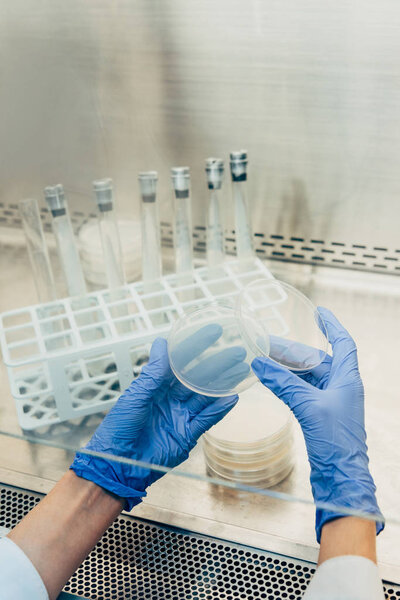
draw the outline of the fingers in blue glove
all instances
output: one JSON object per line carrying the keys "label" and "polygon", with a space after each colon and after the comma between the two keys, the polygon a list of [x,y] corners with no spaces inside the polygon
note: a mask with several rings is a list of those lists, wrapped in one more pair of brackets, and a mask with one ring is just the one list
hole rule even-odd
{"label": "fingers in blue glove", "polygon": [[201,386],[206,385],[212,382],[216,379],[223,373],[231,369],[242,362],[246,356],[246,351],[242,346],[238,346],[215,352],[203,360],[185,373],[185,378],[195,386]]}
{"label": "fingers in blue glove", "polygon": [[[246,378],[251,368],[246,363],[242,363],[224,373],[212,383],[215,392],[226,393],[237,386],[242,380]],[[186,400],[185,405],[192,415],[196,415],[208,405],[215,401],[215,397],[212,397],[196,393],[192,393],[192,395]]]}
{"label": "fingers in blue glove", "polygon": [[214,402],[217,398],[195,393],[192,392],[191,396],[185,403],[185,408],[189,411],[191,418],[195,417],[203,410],[208,406]]}
{"label": "fingers in blue glove", "polygon": [[280,336],[270,335],[270,344],[269,357],[274,360],[284,365],[289,368],[306,370],[310,370],[308,366],[320,363],[326,354],[321,350]]}
{"label": "fingers in blue glove", "polygon": [[314,367],[309,369],[309,365],[318,363],[324,355],[322,351],[309,346],[280,337],[271,335],[270,338],[270,350],[269,357],[289,368],[294,368],[307,367],[305,370],[297,372],[298,376],[308,382],[320,389],[325,385],[330,373],[332,359],[330,355],[326,354],[321,363]]}
{"label": "fingers in blue glove", "polygon": [[215,380],[211,382],[215,393],[228,393],[235,389],[237,385],[247,377],[250,371],[250,367],[247,363],[241,362],[232,367],[226,371],[221,373]]}
{"label": "fingers in blue glove", "polygon": [[194,440],[198,440],[200,436],[218,422],[234,407],[238,400],[238,395],[214,399],[214,401],[206,406],[197,416],[193,418],[189,425],[190,433]]}
{"label": "fingers in blue glove", "polygon": [[268,358],[255,358],[252,363],[252,369],[256,375],[264,385],[270,389],[273,393],[287,404],[292,411],[296,414],[296,408],[300,405],[311,400],[315,394],[315,390],[312,385],[305,381],[285,367]]}
{"label": "fingers in blue glove", "polygon": [[110,412],[109,417],[104,420],[101,426],[106,430],[109,426],[113,428],[113,414],[117,417],[120,424],[118,432],[121,439],[128,439],[133,442],[138,438],[147,422],[149,417],[152,406],[152,399],[155,392],[163,386],[167,384],[171,381],[173,376],[169,366],[167,351],[167,343],[165,339],[161,338],[157,338],[153,343],[148,364],[143,368],[139,377],[132,382],[128,389],[126,389]]}
{"label": "fingers in blue glove", "polygon": [[129,389],[130,391],[134,389],[136,394],[140,390],[149,396],[160,388],[160,386],[172,380],[173,376],[172,372],[170,368],[167,350],[167,343],[166,339],[160,337],[155,339],[152,345],[150,353],[149,361],[143,368],[139,377],[133,381]]}
{"label": "fingers in blue glove", "polygon": [[174,350],[172,353],[172,359],[177,369],[181,370],[193,360],[216,342],[222,336],[222,327],[217,324],[209,324],[200,329],[181,342]]}
{"label": "fingers in blue glove", "polygon": [[[233,349],[229,349],[221,352],[200,363],[185,375],[186,379],[195,387],[209,387],[211,384],[215,392],[220,392],[229,391],[236,387],[242,380],[246,378],[250,370],[250,366],[239,359],[244,354]],[[191,389],[176,381],[172,386],[174,397],[181,402],[187,401],[194,394]]]}
{"label": "fingers in blue glove", "polygon": [[[216,394],[228,393],[247,377],[250,371],[250,366],[246,363],[238,363],[232,368],[222,372],[213,381],[204,383],[204,379],[199,385],[203,386],[212,384],[213,389]],[[178,381],[177,381],[170,387],[174,394],[174,398],[180,402],[196,402],[193,396],[207,397],[197,394],[187,387]]]}
{"label": "fingers in blue glove", "polygon": [[317,307],[325,323],[328,335],[328,339],[332,347],[332,364],[330,380],[333,381],[338,375],[342,379],[347,374],[351,373],[354,369],[358,369],[358,362],[356,345],[353,339],[346,329],[342,325],[331,311],[323,307]]}

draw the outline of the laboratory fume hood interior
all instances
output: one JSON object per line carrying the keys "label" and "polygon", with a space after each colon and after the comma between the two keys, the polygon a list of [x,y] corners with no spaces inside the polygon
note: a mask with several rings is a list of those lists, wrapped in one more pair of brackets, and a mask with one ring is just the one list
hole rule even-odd
{"label": "laboratory fume hood interior", "polygon": [[[397,341],[400,337],[400,182],[398,162],[400,150],[399,103],[400,9],[395,0],[319,4],[316,0],[275,2],[226,0],[149,2],[61,1],[0,0],[1,137],[3,148],[0,170],[0,302],[2,345],[0,419],[0,536],[14,526],[62,476],[131,377],[137,375],[146,358],[145,344],[128,343],[138,332],[125,328],[127,296],[105,295],[107,285],[135,287],[141,319],[158,312],[158,289],[142,281],[142,249],[161,246],[161,258],[145,263],[151,277],[167,276],[162,289],[175,298],[170,314],[213,294],[213,280],[207,276],[207,211],[211,188],[220,192],[223,251],[227,267],[226,288],[215,295],[230,295],[228,282],[248,276],[236,270],[238,235],[230,178],[231,152],[246,148],[246,187],[253,259],[259,271],[295,287],[316,305],[330,308],[355,338],[366,395],[366,424],[371,469],[387,526],[377,541],[378,560],[387,599],[400,598],[400,473],[398,367]],[[158,598],[301,598],[315,570],[318,553],[306,450],[300,426],[292,419],[291,472],[279,483],[262,487],[224,481],[207,468],[203,441],[191,452],[188,460],[155,483],[142,503],[116,521],[68,583],[65,592],[87,599]],[[76,240],[84,277],[80,291],[101,304],[77,307],[76,330],[92,328],[89,311],[104,310],[122,326],[111,333],[123,341],[118,378],[108,363],[103,380],[95,370],[95,381],[108,385],[97,411],[86,410],[94,396],[69,393],[69,409],[55,405],[44,387],[35,391],[37,402],[21,402],[30,392],[15,383],[22,371],[8,365],[6,359],[16,360],[22,341],[12,338],[16,354],[8,356],[7,328],[33,328],[50,345],[61,331],[51,328],[65,313],[27,324],[41,300],[27,250],[20,200],[36,198],[54,280],[55,298],[63,311],[72,292],[65,279],[54,232],[54,220],[63,216],[62,194],[68,201],[71,230],[63,229],[59,235]],[[180,276],[186,295],[175,293],[176,204],[188,191],[186,170],[170,170],[179,165],[190,166],[191,239],[196,287]],[[126,278],[113,267],[112,256],[105,268],[96,219],[124,263]],[[76,347],[67,366],[55,358],[50,367],[74,374],[74,389],[82,389]],[[214,155],[226,162],[221,188],[210,177]],[[30,371],[41,370],[40,360],[28,359]],[[159,215],[152,210],[156,190]],[[121,241],[115,242],[116,222]]]}

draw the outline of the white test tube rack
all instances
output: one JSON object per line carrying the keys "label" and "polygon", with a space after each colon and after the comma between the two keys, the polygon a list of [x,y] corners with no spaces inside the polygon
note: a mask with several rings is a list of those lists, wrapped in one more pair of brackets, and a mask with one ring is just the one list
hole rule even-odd
{"label": "white test tube rack", "polygon": [[[191,309],[216,300],[235,296],[250,282],[260,278],[274,278],[265,264],[256,257],[245,261],[229,260],[216,268],[201,267],[194,270],[187,281],[172,273],[151,284],[151,290],[140,281],[112,290],[97,291],[78,298],[68,298],[6,312],[0,314],[0,339],[4,361],[7,367],[12,395],[15,401],[19,423],[23,430],[32,430],[105,410],[111,407],[122,392],[140,372],[140,365],[147,361],[151,343],[158,336],[167,337],[172,324],[176,318]],[[277,323],[279,331],[285,329],[285,323]]]}

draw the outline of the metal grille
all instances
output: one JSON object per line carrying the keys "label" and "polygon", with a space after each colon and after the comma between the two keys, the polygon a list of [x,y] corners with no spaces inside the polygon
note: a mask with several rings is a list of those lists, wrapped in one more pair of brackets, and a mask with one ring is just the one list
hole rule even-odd
{"label": "metal grille", "polygon": [[[283,261],[345,268],[359,270],[379,272],[400,275],[400,248],[392,249],[381,246],[369,247],[365,244],[356,242],[349,244],[340,241],[317,239],[310,239],[294,236],[286,237],[280,234],[266,234],[255,232],[254,237],[254,249],[259,257]],[[193,235],[195,252],[206,253],[206,228],[201,226],[195,226]],[[167,223],[162,223],[161,233],[163,245],[167,247],[173,247],[173,241],[171,225]],[[235,238],[235,230],[225,231],[225,249],[228,254],[234,255],[236,251]]]}
{"label": "metal grille", "polygon": [[[232,600],[236,598],[296,600],[302,597],[315,570],[315,566],[307,562],[216,539],[126,516],[120,516],[105,534],[65,587],[65,591],[92,600],[159,600],[174,600],[180,598],[186,600]],[[0,485],[0,527],[11,528],[40,501],[42,495],[10,487]],[[400,586],[384,584],[385,598],[389,600],[398,600],[400,596]]]}
{"label": "metal grille", "polygon": [[255,236],[255,246],[258,256],[265,256],[272,259],[311,264],[321,264],[352,269],[385,272],[400,275],[400,250],[375,246],[371,248],[361,243],[346,244],[339,241],[308,239],[300,237],[285,237],[277,234],[265,235],[258,232]]}
{"label": "metal grille", "polygon": [[[319,264],[350,269],[388,273],[400,276],[400,248],[391,248],[380,246],[369,246],[364,243],[356,241],[350,245],[338,240],[310,239],[298,236],[285,236],[278,233],[268,234],[255,232],[254,237],[254,247],[257,254],[260,258],[317,265]],[[21,224],[17,205],[0,203],[0,226],[19,228]],[[206,228],[202,226],[195,226],[193,233],[194,248],[197,253],[204,254],[206,247]],[[86,213],[80,210],[71,210],[71,220],[76,234],[88,220],[96,217],[96,213]],[[164,247],[173,248],[173,240],[171,224],[167,222],[161,222],[161,239]],[[235,241],[235,230],[225,231],[225,245],[227,253],[234,255],[236,250]],[[41,214],[44,231],[51,232],[51,218],[47,208],[41,207]]]}

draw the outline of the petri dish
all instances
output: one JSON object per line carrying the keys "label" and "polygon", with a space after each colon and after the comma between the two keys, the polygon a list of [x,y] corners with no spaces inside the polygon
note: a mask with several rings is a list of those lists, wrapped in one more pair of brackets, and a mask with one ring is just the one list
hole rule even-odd
{"label": "petri dish", "polygon": [[168,337],[168,354],[171,368],[179,381],[193,391],[213,397],[228,396],[248,388],[256,379],[251,367],[252,360],[261,353],[266,357],[268,353],[269,335],[243,308],[241,317],[257,340],[257,346],[243,336],[243,324],[237,319],[236,299],[214,302],[186,313],[175,322]]}
{"label": "petri dish", "polygon": [[318,310],[306,296],[294,287],[278,280],[258,279],[248,284],[240,293],[237,305],[237,317],[243,328],[243,336],[256,346],[262,357],[265,344],[263,339],[259,345],[258,333],[251,328],[251,323],[255,322],[269,335],[268,352],[269,358],[293,371],[310,371],[319,365],[325,358],[328,350],[328,343],[326,327]]}
{"label": "petri dish", "polygon": [[239,470],[235,471],[230,469],[226,469],[217,463],[213,463],[213,461],[206,458],[207,471],[209,475],[250,486],[262,488],[268,488],[276,485],[285,479],[286,479],[293,469],[294,464],[290,461],[283,465],[281,469],[274,472],[268,469],[267,470],[251,473],[244,472]]}
{"label": "petri dish", "polygon": [[226,416],[203,436],[202,444],[206,463],[209,473],[229,480],[259,486],[274,486],[288,476],[293,466],[293,445],[292,416],[289,408],[258,381],[250,388],[240,394],[238,403]]}
{"label": "petri dish", "polygon": [[328,348],[328,343],[325,325],[317,309],[308,298],[295,288],[283,282],[273,279],[259,279],[250,283],[238,294],[222,301],[213,301],[186,313],[175,322],[168,337],[168,349],[170,366],[178,380],[191,390],[208,396],[219,397],[239,393],[250,387],[257,380],[251,368],[252,360],[257,357],[267,357],[294,371],[308,371],[319,365],[325,358]]}
{"label": "petri dish", "polygon": [[292,421],[290,409],[267,388],[261,382],[257,381],[250,388],[239,395],[239,401],[231,411],[219,422],[210,429],[206,435],[207,440],[220,450],[241,449],[245,450],[252,449],[256,450],[261,447],[264,451],[267,438],[269,444],[273,444],[275,440],[281,439]]}

